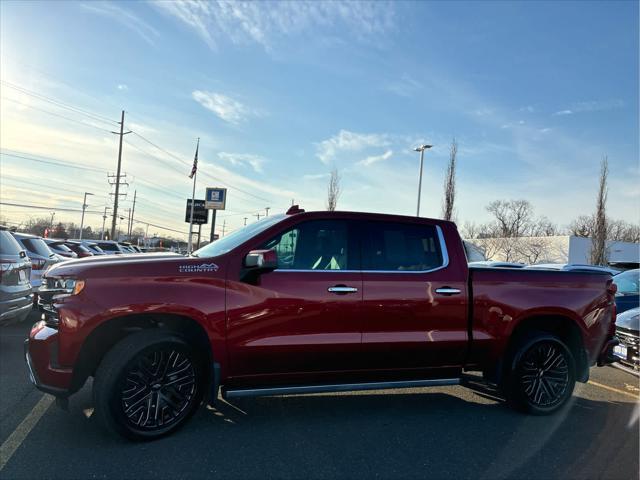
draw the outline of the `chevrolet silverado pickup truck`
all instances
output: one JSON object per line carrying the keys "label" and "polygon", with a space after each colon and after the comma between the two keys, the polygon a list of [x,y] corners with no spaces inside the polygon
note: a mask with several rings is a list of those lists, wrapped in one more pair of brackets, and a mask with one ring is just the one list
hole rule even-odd
{"label": "chevrolet silverado pickup truck", "polygon": [[153,439],[178,429],[204,401],[214,402],[220,393],[225,398],[459,384],[464,371],[483,372],[487,381],[497,383],[508,403],[524,412],[541,415],[559,411],[571,397],[575,382],[587,382],[591,365],[608,363],[615,343],[615,286],[607,273],[481,268],[469,268],[460,236],[452,222],[424,218],[351,212],[308,212],[293,206],[286,214],[272,215],[238,230],[186,256],[170,254],[121,255],[70,260],[48,269],[40,293],[41,320],[33,326],[24,348],[31,379],[39,389],[61,398],[61,403],[93,377],[94,413],[109,430],[131,439]]}

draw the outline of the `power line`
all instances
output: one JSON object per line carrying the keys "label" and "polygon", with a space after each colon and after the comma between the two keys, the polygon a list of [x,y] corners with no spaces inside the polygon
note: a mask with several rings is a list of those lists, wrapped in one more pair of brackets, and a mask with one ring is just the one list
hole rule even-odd
{"label": "power line", "polygon": [[79,113],[98,121],[111,124],[118,124],[118,122],[107,117],[83,109],[61,101],[52,98],[45,95],[25,88],[4,80],[0,80],[0,83],[22,93],[55,105],[62,108]]}
{"label": "power line", "polygon": [[[53,211],[78,212],[82,212],[82,209],[78,209],[61,207],[50,207],[39,205],[20,204],[0,201],[0,205],[12,206],[26,208],[35,209],[39,209]],[[100,214],[103,212],[97,211],[93,211],[85,210],[89,213],[95,213]]]}
{"label": "power line", "polygon": [[[221,180],[207,172],[199,168],[199,173],[223,185],[265,202],[269,203],[272,201],[265,198],[242,189],[227,182]],[[133,130],[131,130],[133,134],[140,138],[154,147],[175,159],[187,167],[192,167],[191,163],[184,160],[172,153],[156,144]],[[150,153],[144,152],[153,157],[158,159],[160,158]],[[179,173],[185,173],[180,170]]]}
{"label": "power line", "polygon": [[57,159],[53,157],[45,157],[39,154],[38,156],[49,159],[48,160],[44,160],[31,157],[24,153],[18,151],[18,154],[14,153],[8,153],[5,151],[0,151],[0,155],[18,158],[31,161],[54,165],[63,167],[74,168],[90,171],[97,171],[103,173],[108,173],[108,170],[102,169],[95,167],[91,167],[78,164],[74,162],[70,162]]}
{"label": "power line", "polygon": [[94,128],[103,132],[111,133],[106,129],[78,120],[62,115],[53,112],[25,103],[3,96],[2,98],[11,102],[31,108],[47,114],[53,116],[77,123],[81,125]]}

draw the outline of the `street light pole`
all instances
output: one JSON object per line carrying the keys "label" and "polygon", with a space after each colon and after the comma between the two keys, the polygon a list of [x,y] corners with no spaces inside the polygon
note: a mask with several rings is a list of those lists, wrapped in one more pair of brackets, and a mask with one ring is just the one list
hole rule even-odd
{"label": "street light pole", "polygon": [[80,228],[79,239],[82,240],[83,230],[85,211],[87,206],[87,195],[93,195],[93,194],[89,192],[85,192],[84,195],[83,203],[82,208],[81,223]]}
{"label": "street light pole", "polygon": [[420,152],[420,162],[419,179],[418,192],[417,207],[417,211],[416,216],[420,216],[421,191],[422,181],[423,166],[424,150],[432,148],[432,145],[427,145],[425,144],[415,148],[414,151]]}

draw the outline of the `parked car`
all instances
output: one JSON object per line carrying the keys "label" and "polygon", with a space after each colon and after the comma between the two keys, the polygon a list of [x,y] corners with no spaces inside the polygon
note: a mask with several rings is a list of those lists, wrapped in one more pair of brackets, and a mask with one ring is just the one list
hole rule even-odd
{"label": "parked car", "polygon": [[477,267],[500,268],[524,268],[526,265],[522,263],[493,261],[486,260],[484,261],[479,261],[469,262],[469,267],[474,267],[479,268]]}
{"label": "parked car", "polygon": [[633,270],[629,270],[615,275],[613,280],[617,287],[616,298],[616,305],[618,313],[621,313],[633,308],[640,307],[640,269]]}
{"label": "parked car", "polygon": [[26,252],[5,227],[0,227],[0,324],[14,323],[24,320],[32,310],[33,302],[32,288],[29,281],[31,269],[31,263],[28,258]]}
{"label": "parked car", "polygon": [[484,372],[486,378],[500,386],[510,405],[532,414],[550,414],[562,408],[571,396],[576,382],[587,382],[591,365],[610,363],[615,340],[614,286],[607,272],[479,268],[469,269],[458,230],[452,222],[415,217],[341,212],[309,212],[292,207],[287,214],[272,215],[234,232],[185,257],[175,254],[122,255],[116,258],[71,260],[50,268],[41,297],[44,320],[31,330],[26,352],[27,364],[37,388],[65,399],[82,387],[88,377],[93,376],[95,416],[107,428],[129,438],[152,439],[172,432],[192,415],[206,394],[212,402],[221,388],[224,398],[458,384],[464,370]]}
{"label": "parked car", "polygon": [[100,240],[84,240],[72,239],[71,241],[80,243],[81,244],[88,249],[95,255],[106,255],[106,252],[99,247],[97,242]]}
{"label": "parked car", "polygon": [[14,237],[26,251],[32,265],[30,278],[30,282],[34,292],[38,291],[41,285],[41,278],[44,271],[51,266],[60,262],[62,258],[53,252],[48,246],[42,238],[34,235],[15,232],[11,232]]}
{"label": "parked car", "polygon": [[76,254],[78,258],[82,258],[89,257],[95,255],[89,247],[84,245],[81,241],[67,240],[64,243],[66,247],[67,247]]}
{"label": "parked car", "polygon": [[118,243],[125,254],[126,253],[138,253],[133,247],[130,243],[126,242],[118,242]]}
{"label": "parked car", "polygon": [[579,272],[581,271],[586,272],[600,272],[607,273],[614,276],[622,271],[611,267],[579,264],[550,264],[541,264],[529,265],[523,268],[538,270],[557,270]]}
{"label": "parked car", "polygon": [[115,241],[105,240],[96,240],[95,243],[106,255],[113,255],[118,254],[116,255],[124,254],[130,252],[125,251],[119,243]]}
{"label": "parked car", "polygon": [[43,239],[49,248],[56,254],[64,258],[64,259],[71,258],[77,258],[77,254],[67,246],[65,244],[65,240],[60,240],[48,238]]}
{"label": "parked car", "polygon": [[637,371],[640,371],[640,307],[635,307],[624,312],[619,315],[616,321],[616,334],[621,344],[614,347],[614,355],[619,358],[620,363]]}

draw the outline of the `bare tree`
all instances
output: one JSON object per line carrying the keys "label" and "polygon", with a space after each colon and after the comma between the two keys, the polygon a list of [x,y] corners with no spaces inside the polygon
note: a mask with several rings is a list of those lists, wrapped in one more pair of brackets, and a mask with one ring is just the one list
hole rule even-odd
{"label": "bare tree", "polygon": [[525,235],[530,227],[533,220],[533,208],[530,202],[526,200],[497,200],[492,202],[486,207],[487,211],[493,215],[497,223],[497,236],[504,237],[519,237]]}
{"label": "bare tree", "polygon": [[594,216],[581,215],[572,222],[569,226],[570,233],[575,236],[582,237],[591,237],[594,227]]}
{"label": "bare tree", "polygon": [[606,249],[607,231],[606,205],[607,195],[608,160],[606,156],[602,159],[597,200],[593,233],[592,238],[591,263],[595,265],[607,265],[607,253]]}
{"label": "bare tree", "polygon": [[442,218],[449,221],[453,220],[454,213],[455,191],[456,157],[457,159],[457,143],[454,137],[450,147],[450,157],[444,184],[444,199],[442,211]]}
{"label": "bare tree", "polygon": [[336,167],[331,172],[328,188],[327,210],[331,211],[335,211],[337,207],[337,203],[342,191],[341,184],[340,186],[341,178]]}

